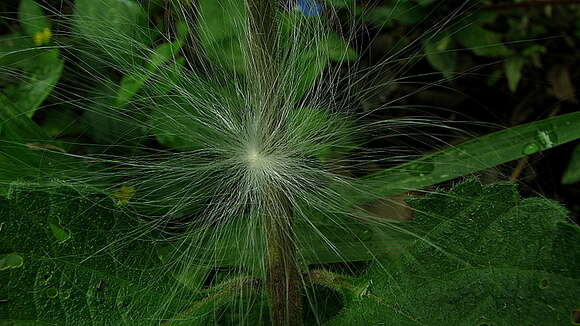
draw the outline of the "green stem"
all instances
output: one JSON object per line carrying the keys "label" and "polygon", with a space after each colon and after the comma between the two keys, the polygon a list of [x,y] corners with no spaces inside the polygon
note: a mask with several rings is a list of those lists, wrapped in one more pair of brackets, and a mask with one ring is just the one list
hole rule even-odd
{"label": "green stem", "polygon": [[[266,284],[270,309],[270,317],[273,326],[302,326],[302,318],[300,275],[296,258],[296,252],[295,237],[292,222],[292,210],[290,202],[282,190],[273,187],[267,192],[266,209],[264,216],[264,222],[267,233]],[[255,90],[255,94],[250,94],[255,111],[257,121],[263,125],[259,129],[265,134],[260,137],[265,142],[274,140],[283,119],[279,93],[281,92],[278,80],[279,76],[276,16],[280,0],[246,0],[246,6],[248,14],[248,75]]]}
{"label": "green stem", "polygon": [[294,232],[291,218],[292,214],[289,203],[283,198],[276,198],[276,208],[266,216],[267,245],[267,260],[266,283],[270,307],[270,315],[273,326],[302,326],[301,288],[300,283],[300,276],[295,255],[296,253]]}

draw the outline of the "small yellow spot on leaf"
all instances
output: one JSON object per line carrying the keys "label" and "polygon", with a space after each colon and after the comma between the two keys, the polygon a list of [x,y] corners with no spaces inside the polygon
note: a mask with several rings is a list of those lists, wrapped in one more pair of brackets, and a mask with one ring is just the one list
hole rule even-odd
{"label": "small yellow spot on leaf", "polygon": [[123,185],[113,194],[114,200],[117,205],[123,205],[128,203],[134,195],[136,191],[134,187],[130,186]]}
{"label": "small yellow spot on leaf", "polygon": [[47,27],[41,31],[34,34],[33,38],[34,44],[38,46],[46,44],[49,44],[52,38],[52,34],[51,30]]}

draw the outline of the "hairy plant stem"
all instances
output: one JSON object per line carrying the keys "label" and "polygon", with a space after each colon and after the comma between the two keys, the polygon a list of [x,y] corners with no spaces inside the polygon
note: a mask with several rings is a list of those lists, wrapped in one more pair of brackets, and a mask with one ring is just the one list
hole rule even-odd
{"label": "hairy plant stem", "polygon": [[[296,251],[294,233],[292,225],[292,207],[283,190],[271,187],[267,192],[266,210],[263,214],[265,227],[267,235],[267,257],[265,257],[266,275],[266,287],[268,296],[272,326],[302,326],[302,320],[300,275],[296,258]],[[283,109],[279,94],[281,90],[280,86],[278,61],[279,55],[276,21],[276,14],[281,0],[246,0],[248,15],[248,22],[249,76],[252,80],[254,91],[252,95],[254,105],[256,109],[256,118],[262,125],[259,129],[263,133],[260,138],[265,142],[275,142],[276,134],[285,128]]]}
{"label": "hairy plant stem", "polygon": [[289,203],[279,196],[276,200],[276,208],[269,212],[266,217],[267,246],[266,277],[266,284],[270,307],[270,315],[273,326],[302,326],[301,288],[300,283],[300,276],[295,255],[296,251],[294,235],[291,218],[292,214]]}

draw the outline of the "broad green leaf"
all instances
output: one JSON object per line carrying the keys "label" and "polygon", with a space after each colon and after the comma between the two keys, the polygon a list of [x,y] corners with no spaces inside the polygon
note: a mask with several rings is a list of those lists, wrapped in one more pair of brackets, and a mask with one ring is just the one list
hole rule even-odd
{"label": "broad green leaf", "polygon": [[199,121],[200,113],[189,107],[187,103],[171,103],[168,101],[166,105],[160,105],[156,107],[150,118],[150,122],[152,131],[159,143],[167,147],[183,151],[193,151],[205,148],[205,141],[210,141],[210,135],[215,136],[215,132],[212,134],[206,125]]}
{"label": "broad green leaf", "polygon": [[114,208],[112,200],[106,196],[88,195],[79,196],[79,191],[61,187],[48,192],[32,187],[19,186],[11,189],[8,199],[0,202],[0,215],[2,219],[2,230],[0,234],[0,259],[4,267],[0,269],[0,299],[5,300],[0,306],[0,323],[11,325],[37,324],[56,325],[157,325],[163,320],[168,321],[186,310],[196,297],[192,292],[182,287],[159,269],[163,267],[157,257],[154,243],[140,236],[140,232],[134,232],[139,226],[134,218]]}
{"label": "broad green leaf", "polygon": [[117,94],[112,90],[104,90],[102,94],[93,97],[87,98],[90,102],[85,104],[88,109],[83,113],[82,120],[87,128],[88,133],[96,143],[103,144],[109,144],[117,146],[129,146],[129,148],[124,147],[124,151],[128,149],[132,151],[136,150],[135,146],[144,140],[146,128],[143,123],[148,117],[147,113],[141,110],[128,106],[122,106],[117,101]]}
{"label": "broad green leaf", "polygon": [[226,107],[237,108],[243,107],[239,102],[240,98],[236,96],[234,90],[213,82],[191,71],[180,73],[177,65],[167,76],[163,76],[158,82],[161,86],[148,91],[153,94],[159,91],[163,92],[167,91],[166,86],[173,85],[176,96],[154,96],[150,105],[153,109],[149,119],[150,131],[163,146],[183,151],[191,151],[212,148],[217,148],[227,143],[227,137],[226,133],[235,131],[226,129],[214,124],[221,119],[216,116],[216,111],[208,109],[217,107],[221,110]]}
{"label": "broad green leaf", "polygon": [[156,78],[154,82],[146,85],[146,92],[153,96],[162,97],[170,93],[174,89],[180,85],[179,83],[181,78],[185,73],[184,71],[185,67],[186,59],[182,57],[180,57],[173,62],[167,65],[163,70],[163,74],[161,78]]}
{"label": "broad green leaf", "polygon": [[24,115],[31,118],[42,103],[51,93],[61,76],[64,64],[63,60],[59,59],[59,50],[52,50],[37,52],[34,58],[26,68],[19,83],[5,87],[2,97],[7,106],[12,107],[13,115]]}
{"label": "broad green leaf", "polygon": [[501,40],[501,34],[490,31],[476,24],[472,24],[460,30],[454,34],[454,38],[462,45],[466,48],[472,51],[478,56],[491,57],[505,57],[511,55],[513,51],[504,45]]}
{"label": "broad green leaf", "polygon": [[199,14],[199,18],[196,29],[204,55],[214,64],[239,73],[243,73],[245,69],[246,59],[244,52],[244,45],[246,26],[246,15],[244,1],[234,0],[200,0],[198,6]]}
{"label": "broad green leaf", "polygon": [[358,54],[337,34],[333,33],[327,34],[316,32],[325,28],[319,17],[306,17],[298,12],[281,13],[279,26],[282,37],[281,52],[285,54],[279,67],[282,75],[287,76],[284,80],[284,89],[281,93],[289,97],[289,102],[298,102],[313,86],[322,76],[330,60],[341,61],[353,61]]}
{"label": "broad green leaf", "polygon": [[98,51],[101,55],[109,57],[122,66],[130,66],[133,62],[134,58],[149,42],[146,11],[135,0],[76,0],[74,10],[74,29],[78,36],[87,42],[87,51]]}
{"label": "broad green leaf", "polygon": [[21,68],[27,66],[30,62],[31,59],[38,55],[39,50],[35,48],[31,38],[21,33],[12,33],[12,34],[0,36],[0,73],[4,73],[11,74],[13,69],[16,67]]}
{"label": "broad green leaf", "polygon": [[515,56],[517,57],[511,57],[506,59],[504,67],[506,77],[508,81],[508,85],[511,92],[516,92],[519,83],[522,75],[522,69],[526,61],[523,57]]}
{"label": "broad green leaf", "polygon": [[296,147],[302,147],[303,152],[308,156],[314,156],[324,163],[330,159],[338,157],[348,152],[356,147],[349,128],[350,122],[339,116],[324,109],[318,109],[307,107],[294,109],[290,113],[288,123],[292,133],[290,138],[296,142]]}
{"label": "broad green leaf", "polygon": [[39,33],[43,33],[45,29],[50,29],[50,24],[49,20],[45,16],[42,9],[35,0],[21,0],[19,8],[19,18],[20,24],[24,30],[29,36],[34,37]]}
{"label": "broad green leaf", "polygon": [[384,256],[377,259],[365,275],[357,279],[318,276],[330,287],[344,293],[346,307],[338,317],[324,325],[397,325],[462,326],[485,325],[507,326],[520,325],[570,325],[572,311],[580,305],[577,290],[580,286],[580,228],[567,222],[567,211],[554,202],[540,198],[520,199],[514,185],[498,184],[482,187],[477,180],[473,179],[456,186],[449,193],[439,192],[410,202],[416,211],[415,223],[436,225],[432,231],[408,246],[404,254],[396,257]]}
{"label": "broad green leaf", "polygon": [[[24,44],[15,45],[11,40],[6,40],[10,46],[14,46],[7,51],[4,57],[0,51],[0,63],[6,63],[6,72],[13,77],[13,82],[5,86],[0,96],[0,122],[1,138],[6,139],[29,142],[46,142],[49,138],[31,118],[38,108],[51,93],[62,74],[63,62],[59,57],[59,51],[55,49],[49,50],[33,50]],[[17,36],[15,42],[22,39]]]}
{"label": "broad green leaf", "polygon": [[77,180],[86,178],[89,175],[87,166],[63,153],[64,150],[54,145],[47,137],[43,139],[34,139],[27,138],[28,143],[22,144],[14,144],[7,142],[0,142],[0,180],[0,197],[7,196],[10,184],[14,183],[35,184],[40,186],[51,187],[59,184],[64,180]]}
{"label": "broad green leaf", "polygon": [[45,141],[49,138],[35,122],[21,112],[19,112],[19,108],[15,106],[12,99],[0,93],[0,135],[3,140],[18,140],[20,141],[25,140],[34,142],[35,141]]}
{"label": "broad green leaf", "polygon": [[580,144],[577,145],[572,154],[567,167],[562,177],[561,182],[563,184],[571,184],[580,181]]}

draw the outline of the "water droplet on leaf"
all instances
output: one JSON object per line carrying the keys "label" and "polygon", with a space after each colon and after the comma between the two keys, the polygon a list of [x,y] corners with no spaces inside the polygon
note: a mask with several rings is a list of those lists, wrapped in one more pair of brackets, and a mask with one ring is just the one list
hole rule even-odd
{"label": "water droplet on leaf", "polygon": [[525,145],[522,151],[523,154],[526,155],[530,155],[535,153],[539,151],[540,150],[540,146],[538,144],[534,143],[529,143]]}
{"label": "water droplet on leaf", "polygon": [[51,287],[47,289],[46,290],[45,292],[47,297],[52,299],[57,297],[58,295],[58,290],[56,288],[52,287]]}
{"label": "water droplet on leaf", "polygon": [[425,176],[431,173],[434,169],[434,164],[433,162],[429,160],[425,160],[425,161],[415,163],[410,165],[408,169],[408,171],[411,175],[416,176]]}
{"label": "water droplet on leaf", "polygon": [[539,286],[542,290],[543,289],[549,288],[549,281],[546,279],[542,279],[541,281],[540,279]]}
{"label": "water droplet on leaf", "polygon": [[10,253],[12,254],[8,254],[2,255],[0,257],[0,271],[4,270],[11,269],[19,268],[23,266],[23,257],[15,253]]}
{"label": "water droplet on leaf", "polygon": [[49,226],[53,235],[57,240],[60,244],[70,239],[71,235],[70,231],[64,228],[58,224],[56,223],[49,223]]}
{"label": "water droplet on leaf", "polygon": [[64,300],[69,299],[71,295],[72,291],[72,289],[67,289],[59,291],[60,298],[62,298]]}

